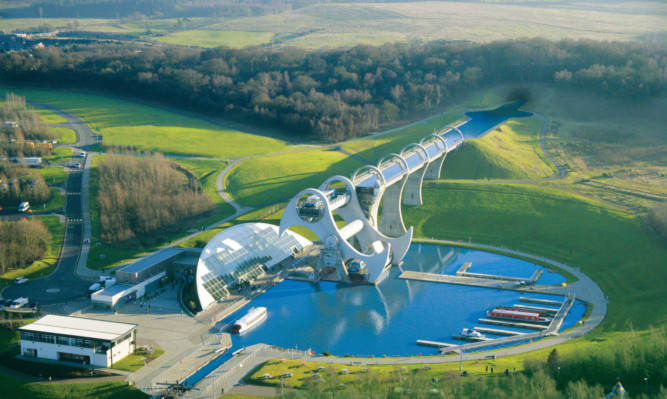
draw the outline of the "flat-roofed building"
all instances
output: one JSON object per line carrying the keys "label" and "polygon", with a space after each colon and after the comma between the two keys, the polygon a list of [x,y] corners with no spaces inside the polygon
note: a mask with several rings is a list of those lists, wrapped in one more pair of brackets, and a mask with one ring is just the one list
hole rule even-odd
{"label": "flat-roofed building", "polygon": [[28,357],[82,363],[102,367],[110,367],[115,363],[135,351],[137,324],[114,322],[67,316],[47,315],[33,323],[20,328],[20,337],[21,355]]}
{"label": "flat-roofed building", "polygon": [[132,285],[128,284],[116,284],[102,290],[96,292],[91,295],[91,299],[94,309],[99,310],[116,310],[125,305],[148,294],[160,289],[161,285],[165,284],[167,279],[165,270],[137,284]]}

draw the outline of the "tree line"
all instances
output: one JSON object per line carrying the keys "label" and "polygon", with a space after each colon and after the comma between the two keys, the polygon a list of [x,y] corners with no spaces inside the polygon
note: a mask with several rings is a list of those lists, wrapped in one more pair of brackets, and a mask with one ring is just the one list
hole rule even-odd
{"label": "tree line", "polygon": [[50,189],[42,176],[25,168],[4,162],[0,162],[0,203],[3,207],[10,206],[15,206],[22,202],[27,201],[33,204],[40,204],[48,202],[51,197],[51,193]]}
{"label": "tree line", "polygon": [[56,135],[44,121],[42,117],[35,110],[28,107],[25,98],[10,92],[6,94],[4,102],[0,103],[0,141],[6,149],[9,143],[20,143],[29,140],[52,140],[56,138]]}
{"label": "tree line", "polygon": [[484,44],[460,43],[395,44],[314,51],[292,48],[278,50],[266,48],[231,49],[223,47],[205,50],[171,46],[144,46],[132,44],[74,45],[0,54],[0,70],[4,79],[17,83],[96,89],[262,126],[277,127],[299,139],[316,139],[333,142],[357,136],[403,120],[432,114],[456,101],[457,96],[470,90],[499,84],[548,83],[599,93],[605,96],[635,101],[664,92],[667,64],[663,46],[637,43],[528,39]]}
{"label": "tree line", "polygon": [[14,222],[4,222],[0,221],[0,272],[3,274],[11,270],[25,268],[34,262],[43,258],[50,241],[50,235],[47,229],[41,221],[34,219],[26,219]]}
{"label": "tree line", "polygon": [[170,232],[183,229],[181,225],[208,214],[213,210],[214,205],[209,197],[204,193],[197,179],[179,166],[163,158],[142,159],[126,156],[109,155],[104,157],[95,170],[97,193],[96,199],[99,209],[99,217],[101,228],[101,240],[106,243],[127,246],[147,246],[164,241]]}

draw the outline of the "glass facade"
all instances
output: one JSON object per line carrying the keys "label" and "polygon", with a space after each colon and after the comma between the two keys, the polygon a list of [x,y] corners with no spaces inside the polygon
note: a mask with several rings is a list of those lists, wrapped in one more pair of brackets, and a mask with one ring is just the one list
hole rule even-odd
{"label": "glass facade", "polygon": [[299,235],[288,231],[280,237],[278,233],[278,227],[262,223],[247,223],[228,228],[217,235],[207,244],[200,257],[197,268],[197,283],[200,302],[203,308],[211,303],[227,296],[229,287],[242,283],[262,274],[269,268],[292,256],[295,250],[300,250],[312,243]]}

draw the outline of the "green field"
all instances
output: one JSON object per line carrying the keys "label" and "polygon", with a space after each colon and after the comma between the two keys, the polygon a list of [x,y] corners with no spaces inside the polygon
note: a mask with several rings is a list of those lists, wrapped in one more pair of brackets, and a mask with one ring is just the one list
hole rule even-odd
{"label": "green field", "polygon": [[47,275],[53,271],[57,263],[64,234],[64,229],[65,225],[61,222],[57,216],[44,216],[38,218],[47,228],[51,236],[50,244],[47,248],[44,259],[35,262],[27,268],[10,271],[0,276],[0,280],[1,288],[12,283],[17,277],[24,276],[28,278],[38,278]]}
{"label": "green field", "polygon": [[529,118],[519,118],[508,121],[487,134],[483,138],[468,140],[460,150],[448,155],[443,167],[441,178],[448,179],[486,180],[495,179],[513,180],[532,179],[539,179],[556,173],[555,167],[545,162],[546,158],[540,149],[538,140],[542,122],[540,118],[533,117]]}
{"label": "green field", "polygon": [[274,34],[270,32],[255,32],[233,31],[205,30],[191,30],[189,31],[172,33],[166,36],[161,36],[156,40],[167,43],[181,45],[193,45],[201,47],[213,47],[224,46],[234,48],[242,48],[260,45],[268,43],[272,40]]}
{"label": "green field", "polygon": [[109,146],[130,146],[142,151],[160,152],[165,154],[223,158],[230,158],[288,150],[293,148],[286,141],[261,135],[242,132],[199,119],[163,109],[114,98],[81,93],[25,89],[11,89],[17,94],[25,96],[28,100],[47,104],[71,113],[83,119],[86,123],[103,136],[103,144]]}
{"label": "green field", "polygon": [[261,206],[290,198],[302,189],[313,187],[317,187],[329,177],[340,174],[348,176],[357,168],[363,164],[338,151],[329,149],[315,149],[253,158],[242,161],[227,175],[225,187],[234,200],[245,206]]}
{"label": "green field", "polygon": [[216,181],[219,174],[228,164],[227,162],[202,160],[191,160],[182,159],[174,161],[189,170],[200,182],[204,191],[214,203],[217,208],[217,212],[201,224],[207,226],[234,214],[234,209],[231,205],[224,201],[218,193],[216,185]]}
{"label": "green field", "polygon": [[[56,166],[50,166],[48,167],[43,167],[37,170],[44,179],[47,184],[57,184],[62,183],[67,180],[68,174],[62,167]],[[71,154],[71,150],[66,148],[64,152]]]}
{"label": "green field", "polygon": [[602,326],[603,331],[628,330],[630,326],[641,329],[665,324],[667,320],[667,308],[654,306],[663,302],[664,284],[667,278],[667,270],[663,266],[667,260],[667,249],[645,226],[639,217],[604,204],[563,192],[540,187],[509,185],[431,182],[424,186],[424,207],[404,207],[405,225],[414,226],[416,237],[431,237],[455,240],[467,240],[469,236],[473,242],[517,249],[579,267],[596,282],[610,299],[609,312]]}
{"label": "green field", "polygon": [[52,130],[56,132],[58,136],[57,135],[57,140],[59,144],[72,144],[76,142],[76,134],[73,129],[57,127],[53,127]]}
{"label": "green field", "polygon": [[113,399],[123,399],[146,398],[147,396],[139,390],[133,387],[128,385],[126,381],[91,382],[65,383],[28,382],[4,375],[0,374],[0,386],[3,386],[3,396],[10,398],[55,399],[86,398]]}
{"label": "green field", "polygon": [[158,349],[152,349],[151,354],[147,353],[145,349],[137,349],[134,353],[127,356],[121,360],[115,363],[112,368],[118,370],[130,372],[134,372],[140,369],[144,366],[144,359],[147,360],[147,363],[164,354],[164,350]]}

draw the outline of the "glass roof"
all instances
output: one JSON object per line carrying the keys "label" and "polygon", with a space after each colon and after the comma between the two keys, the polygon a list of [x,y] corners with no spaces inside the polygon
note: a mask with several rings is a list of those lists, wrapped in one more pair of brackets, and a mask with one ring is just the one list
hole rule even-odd
{"label": "glass roof", "polygon": [[277,264],[293,255],[295,249],[300,250],[312,244],[309,240],[288,230],[282,237],[278,236],[278,226],[261,223],[246,223],[228,228],[221,232],[211,239],[202,252],[198,262],[196,275],[198,295],[202,308],[206,308],[210,304],[222,298],[228,293],[227,288],[237,283],[249,280],[261,274],[267,269]]}

